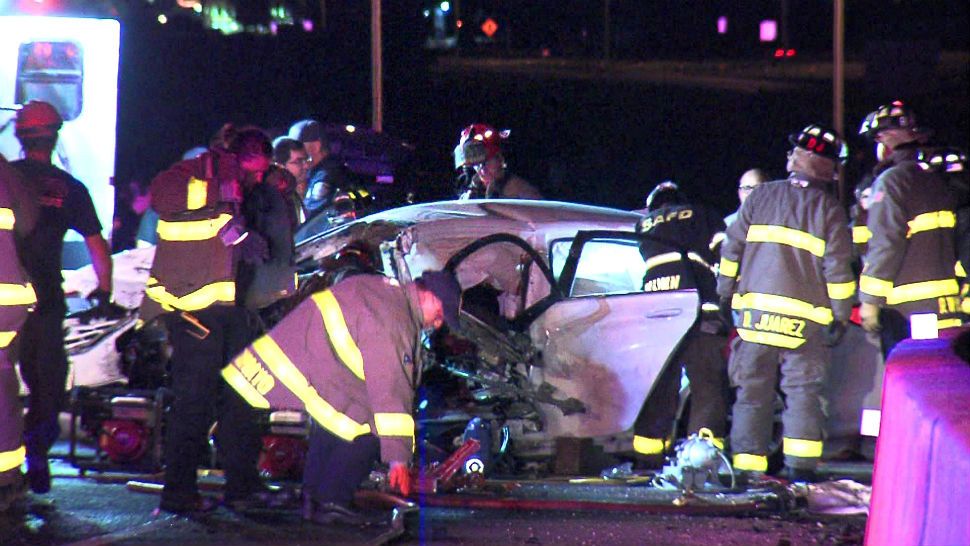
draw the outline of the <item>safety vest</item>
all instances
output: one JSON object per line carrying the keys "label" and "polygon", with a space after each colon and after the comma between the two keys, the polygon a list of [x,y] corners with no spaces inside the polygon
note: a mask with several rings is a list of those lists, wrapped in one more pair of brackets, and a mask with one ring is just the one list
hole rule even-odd
{"label": "safety vest", "polygon": [[232,205],[220,202],[218,174],[235,170],[235,162],[231,155],[209,152],[196,159],[181,162],[157,176],[151,184],[152,205],[158,215],[156,251],[141,310],[141,318],[147,321],[161,313],[178,310],[191,312],[215,305],[234,305],[236,298],[236,265],[232,246],[227,246],[219,236],[220,231],[238,214]]}
{"label": "safety vest", "polygon": [[908,316],[918,313],[933,313],[937,315],[939,329],[960,326],[960,290],[954,267],[956,263],[954,236],[956,223],[955,203],[944,182],[938,175],[921,169],[902,152],[893,156],[896,164],[881,174],[874,184],[867,224],[872,234],[864,260],[865,264],[859,281],[860,299],[865,302],[888,305]]}
{"label": "safety vest", "polygon": [[848,320],[857,286],[851,268],[851,242],[846,216],[837,200],[811,183],[806,187],[798,187],[804,182],[784,180],[764,184],[745,201],[738,219],[728,229],[719,266],[718,294],[732,297],[732,307],[741,316],[736,325],[739,337],[745,341],[795,350],[833,320]]}
{"label": "safety vest", "polygon": [[343,280],[330,289],[316,293],[301,303],[266,334],[255,341],[223,368],[221,375],[252,407],[266,409],[301,409],[329,432],[348,442],[364,434],[376,434],[380,440],[382,457],[385,462],[410,460],[414,444],[414,421],[412,416],[413,374],[420,328],[416,313],[417,301],[413,287],[401,287],[393,280],[377,275],[358,275]]}

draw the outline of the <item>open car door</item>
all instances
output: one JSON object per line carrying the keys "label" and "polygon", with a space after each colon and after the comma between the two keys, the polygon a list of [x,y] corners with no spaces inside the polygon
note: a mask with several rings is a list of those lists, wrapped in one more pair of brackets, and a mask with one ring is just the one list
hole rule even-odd
{"label": "open car door", "polygon": [[550,249],[550,266],[557,286],[544,308],[529,324],[529,335],[542,356],[542,365],[533,381],[543,381],[555,387],[558,396],[578,399],[584,405],[584,412],[565,415],[557,407],[541,404],[547,434],[551,436],[600,437],[621,434],[630,430],[658,378],[685,335],[695,322],[699,311],[699,297],[696,290],[642,292],[646,264],[639,251],[639,236],[631,232],[608,231],[580,231],[574,239],[553,242]]}

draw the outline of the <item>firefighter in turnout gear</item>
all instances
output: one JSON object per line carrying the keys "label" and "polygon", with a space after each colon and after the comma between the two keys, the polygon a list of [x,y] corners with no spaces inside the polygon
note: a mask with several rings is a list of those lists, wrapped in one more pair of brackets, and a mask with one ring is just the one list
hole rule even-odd
{"label": "firefighter in turnout gear", "polygon": [[959,289],[954,269],[955,257],[956,196],[939,174],[920,167],[917,161],[919,148],[929,136],[920,126],[912,110],[900,100],[869,113],[859,132],[877,144],[877,157],[884,158],[876,167],[867,225],[871,233],[859,286],[863,327],[869,332],[881,332],[883,354],[887,356],[896,343],[910,336],[909,318],[914,314],[936,314],[939,329],[959,327]]}
{"label": "firefighter in turnout gear", "polygon": [[643,237],[639,248],[646,262],[643,290],[649,292],[697,288],[701,302],[701,318],[683,342],[682,348],[674,354],[634,425],[634,450],[651,464],[665,451],[673,426],[681,380],[681,370],[685,368],[691,390],[691,406],[687,434],[693,434],[706,427],[713,433],[715,443],[721,447],[727,430],[728,386],[726,363],[722,353],[727,343],[727,327],[720,317],[715,288],[714,255],[707,244],[714,234],[724,230],[724,222],[705,206],[690,204],[674,182],[667,181],[658,185],[646,199],[647,211],[637,230]]}
{"label": "firefighter in turnout gear", "polygon": [[422,330],[440,327],[444,321],[453,329],[458,328],[459,286],[453,275],[445,272],[428,272],[407,286],[379,274],[354,275],[304,300],[268,333],[256,340],[222,370],[223,378],[254,407],[299,409],[307,412],[313,420],[304,477],[304,518],[320,524],[361,522],[360,517],[350,506],[355,491],[377,458],[390,465],[390,484],[406,495],[410,490],[409,464],[414,448],[413,396],[420,372],[420,338]]}
{"label": "firefighter in turnout gear", "polygon": [[175,397],[166,421],[164,487],[159,508],[174,513],[204,512],[216,506],[198,494],[195,471],[206,455],[206,437],[214,416],[218,419],[218,448],[226,475],[225,501],[233,510],[277,503],[261,481],[257,468],[260,443],[258,424],[252,408],[231,389],[224,389],[218,371],[263,330],[255,311],[244,306],[246,286],[237,287],[238,273],[243,264],[258,265],[269,259],[269,248],[263,236],[245,223],[243,198],[249,187],[260,182],[270,162],[271,148],[269,139],[258,128],[235,130],[224,148],[213,148],[196,158],[180,162],[158,175],[151,183],[152,203],[159,215],[157,250],[141,311],[146,321],[156,319],[167,331],[172,348],[171,365],[171,388]]}
{"label": "firefighter in turnout gear", "polygon": [[19,384],[11,355],[13,344],[19,330],[36,300],[35,293],[17,257],[15,238],[24,236],[32,230],[37,218],[36,198],[21,176],[0,155],[0,253],[4,258],[0,263],[0,514],[24,494],[24,483],[20,468],[26,459],[26,451],[23,440],[23,410],[19,396]]}
{"label": "firefighter in turnout gear", "polygon": [[847,156],[847,149],[839,135],[818,125],[810,125],[789,139],[793,145],[788,161],[789,179],[761,184],[742,205],[737,221],[730,226],[722,250],[717,289],[723,308],[728,306],[740,315],[736,320],[738,337],[729,361],[729,376],[737,391],[731,434],[734,468],[751,473],[765,473],[777,384],[785,396],[783,449],[787,474],[790,479],[811,480],[822,450],[823,414],[820,395],[830,356],[830,347],[840,341],[849,318],[856,285],[851,268],[852,252],[846,214],[830,189],[837,176],[837,164]]}

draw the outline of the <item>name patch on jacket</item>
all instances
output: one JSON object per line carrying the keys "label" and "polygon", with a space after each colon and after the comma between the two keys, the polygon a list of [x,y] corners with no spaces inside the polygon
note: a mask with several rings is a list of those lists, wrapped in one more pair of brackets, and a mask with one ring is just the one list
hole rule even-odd
{"label": "name patch on jacket", "polygon": [[743,318],[743,327],[745,328],[769,332],[773,332],[800,338],[804,337],[803,331],[807,321],[768,313],[762,313],[758,322],[752,325],[751,315],[751,311],[745,311]]}
{"label": "name patch on jacket", "polygon": [[245,350],[230,363],[237,368],[243,376],[256,390],[259,394],[264,395],[275,387],[275,378],[262,365],[249,350]]}
{"label": "name patch on jacket", "polygon": [[681,276],[679,275],[671,275],[657,278],[646,281],[644,285],[643,291],[647,292],[660,291],[677,290],[679,287]]}

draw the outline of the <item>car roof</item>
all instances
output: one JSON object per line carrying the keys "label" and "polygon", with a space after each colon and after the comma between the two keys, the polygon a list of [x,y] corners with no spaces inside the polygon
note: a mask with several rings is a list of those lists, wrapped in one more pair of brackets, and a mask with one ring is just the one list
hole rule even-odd
{"label": "car roof", "polygon": [[433,246],[438,240],[448,249],[456,249],[482,237],[496,233],[510,233],[523,239],[543,255],[553,240],[574,237],[579,230],[611,230],[632,232],[642,216],[632,212],[604,207],[558,201],[505,199],[482,199],[461,201],[445,201],[416,204],[387,210],[372,214],[309,239],[307,242],[318,249],[310,254],[320,257],[337,250],[351,240],[363,238],[372,243],[380,243],[376,239],[389,240],[398,233],[408,231],[410,240]]}

